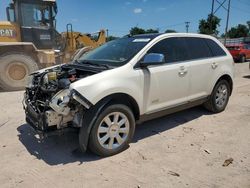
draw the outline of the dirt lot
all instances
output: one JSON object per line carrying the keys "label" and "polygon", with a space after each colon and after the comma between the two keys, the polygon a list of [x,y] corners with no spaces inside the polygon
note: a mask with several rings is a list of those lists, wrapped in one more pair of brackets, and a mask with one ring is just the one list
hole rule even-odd
{"label": "dirt lot", "polygon": [[[100,187],[204,187],[229,187],[250,188],[250,73],[247,62],[243,64],[236,64],[236,74],[234,91],[226,111],[220,114],[210,114],[201,107],[194,108],[152,121],[137,126],[134,140],[129,149],[118,155],[104,159],[97,157],[90,153],[82,154],[77,151],[78,134],[72,133],[59,137],[50,137],[43,142],[36,138],[31,128],[25,123],[24,114],[21,103],[23,92],[0,93],[1,104],[0,111],[0,187]],[[230,158],[234,159],[227,167],[222,166],[225,160]]]}

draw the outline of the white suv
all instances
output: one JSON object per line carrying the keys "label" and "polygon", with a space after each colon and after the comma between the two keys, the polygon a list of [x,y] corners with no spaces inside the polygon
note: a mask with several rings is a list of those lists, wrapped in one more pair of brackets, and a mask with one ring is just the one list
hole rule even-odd
{"label": "white suv", "polygon": [[216,113],[223,111],[227,105],[233,86],[234,62],[230,54],[220,42],[211,36],[195,34],[157,34],[128,36],[109,42],[85,55],[75,62],[46,69],[32,74],[29,79],[25,94],[25,103],[26,121],[40,133],[48,134],[66,130],[70,128],[79,130],[79,142],[81,150],[84,151],[88,148],[98,155],[107,156],[117,154],[125,149],[133,138],[136,122],[141,122],[197,105],[203,105],[209,110]]}

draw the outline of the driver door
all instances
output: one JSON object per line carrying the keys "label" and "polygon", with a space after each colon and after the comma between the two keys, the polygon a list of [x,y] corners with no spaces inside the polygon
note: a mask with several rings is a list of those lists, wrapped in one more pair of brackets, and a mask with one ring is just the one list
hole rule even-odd
{"label": "driver door", "polygon": [[175,37],[162,40],[153,46],[147,53],[159,53],[165,55],[165,63],[161,65],[150,66],[143,70],[144,86],[144,102],[146,114],[153,113],[161,110],[166,109],[180,105],[186,103],[187,101],[189,82],[189,65],[187,61],[188,57],[188,53],[186,49],[185,40],[179,37]]}

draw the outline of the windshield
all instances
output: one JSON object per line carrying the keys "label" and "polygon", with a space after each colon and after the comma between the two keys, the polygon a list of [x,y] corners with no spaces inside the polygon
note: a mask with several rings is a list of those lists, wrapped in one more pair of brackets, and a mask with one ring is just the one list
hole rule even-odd
{"label": "windshield", "polygon": [[126,37],[109,42],[98,48],[86,54],[79,59],[78,62],[83,63],[89,62],[99,64],[103,64],[117,67],[121,66],[125,64],[137,54],[151,39],[149,38],[142,38]]}
{"label": "windshield", "polygon": [[33,4],[23,3],[21,4],[22,14],[22,20],[23,26],[33,27],[38,26],[50,26],[50,6],[46,5],[38,4]]}

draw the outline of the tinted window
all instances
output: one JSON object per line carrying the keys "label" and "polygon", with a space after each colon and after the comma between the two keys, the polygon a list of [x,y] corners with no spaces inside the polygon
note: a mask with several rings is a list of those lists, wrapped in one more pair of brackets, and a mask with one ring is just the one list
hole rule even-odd
{"label": "tinted window", "polygon": [[211,52],[204,39],[200,38],[188,37],[186,38],[185,38],[189,53],[190,57],[189,60],[198,59],[207,58],[212,56]]}
{"label": "tinted window", "polygon": [[176,62],[180,61],[184,61],[188,59],[188,54],[186,46],[185,39],[183,38],[178,38],[174,37],[176,38],[171,38],[165,39],[159,42],[152,47],[148,52],[149,53],[159,53],[164,54],[165,58],[165,62],[168,63]]}
{"label": "tinted window", "polygon": [[226,54],[225,52],[217,43],[210,39],[205,39],[207,43],[207,44],[212,52],[213,56],[225,56]]}

